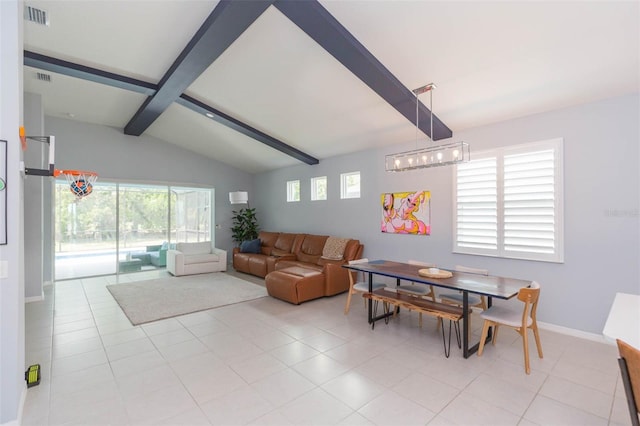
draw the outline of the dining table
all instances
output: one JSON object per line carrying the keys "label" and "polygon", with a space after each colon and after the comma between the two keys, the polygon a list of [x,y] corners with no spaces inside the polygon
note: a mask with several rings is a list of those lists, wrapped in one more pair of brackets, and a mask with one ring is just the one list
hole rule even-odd
{"label": "dining table", "polygon": [[[452,276],[445,278],[433,278],[425,275],[424,266],[387,260],[372,260],[367,262],[342,265],[347,269],[368,274],[369,293],[373,293],[373,277],[377,275],[396,279],[396,286],[400,285],[401,281],[409,281],[418,284],[430,285],[444,289],[462,292],[463,323],[462,342],[463,357],[467,358],[478,350],[479,342],[469,347],[469,294],[475,294],[487,297],[487,307],[491,308],[493,298],[507,300],[516,296],[521,288],[530,287],[532,282],[529,280],[471,273],[439,268],[440,271],[450,271]],[[373,325],[378,320],[387,318],[394,313],[390,312],[375,316],[373,310],[372,299],[368,299],[368,322]],[[489,334],[487,338],[487,343],[493,337]]]}

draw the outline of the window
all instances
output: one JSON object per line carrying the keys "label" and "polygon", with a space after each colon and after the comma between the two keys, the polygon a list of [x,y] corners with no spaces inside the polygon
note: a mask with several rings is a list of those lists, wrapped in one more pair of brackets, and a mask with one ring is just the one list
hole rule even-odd
{"label": "window", "polygon": [[296,202],[300,201],[300,182],[299,180],[295,180],[293,181],[287,181],[287,202]]}
{"label": "window", "polygon": [[311,201],[322,200],[327,200],[327,179],[326,175],[321,177],[317,177],[311,178]]}
{"label": "window", "polygon": [[461,253],[553,262],[563,262],[563,159],[562,138],[548,141],[505,148],[475,155],[478,159],[457,166],[454,187],[454,252]]}
{"label": "window", "polygon": [[341,174],[341,199],[360,198],[360,171],[345,173]]}

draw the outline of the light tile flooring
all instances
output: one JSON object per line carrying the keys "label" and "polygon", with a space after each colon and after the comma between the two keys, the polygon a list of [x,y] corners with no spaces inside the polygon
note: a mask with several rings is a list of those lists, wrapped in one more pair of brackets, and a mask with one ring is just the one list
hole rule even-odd
{"label": "light tile flooring", "polygon": [[[444,357],[441,337],[434,320],[426,319],[421,329],[416,314],[404,312],[387,325],[380,321],[372,331],[366,322],[366,312],[357,297],[348,316],[343,315],[345,294],[295,306],[269,297],[133,327],[105,288],[107,284],[166,276],[166,272],[151,272],[59,282],[53,287],[46,288],[46,300],[26,305],[26,365],[41,363],[43,376],[41,384],[28,390],[22,421],[24,425],[241,425],[415,425],[608,425],[630,424],[617,364],[616,347],[542,330],[544,359],[540,360],[532,348],[532,374],[524,374],[521,341],[513,330],[502,330],[497,346],[488,345],[483,356],[464,359],[454,343],[450,359]],[[478,338],[479,319],[474,317],[474,340]],[[259,284],[264,281],[240,274],[235,274]]]}

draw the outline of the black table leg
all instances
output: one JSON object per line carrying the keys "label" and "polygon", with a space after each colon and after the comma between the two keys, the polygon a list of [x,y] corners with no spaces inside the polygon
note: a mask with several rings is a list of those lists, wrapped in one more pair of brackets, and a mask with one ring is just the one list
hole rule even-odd
{"label": "black table leg", "polygon": [[[371,324],[374,322],[373,318],[372,299],[370,298],[369,297],[368,304],[368,323]],[[374,274],[370,273],[368,275],[369,293],[373,293],[373,275]]]}
{"label": "black table leg", "polygon": [[[480,341],[470,348],[468,346],[468,336],[466,333],[467,329],[468,311],[468,296],[467,292],[463,292],[463,299],[464,311],[463,315],[464,321],[465,335],[463,340],[464,342],[464,348],[463,352],[464,358],[467,358],[474,353],[478,352]],[[492,329],[490,328],[488,332],[485,344],[491,342],[492,338]],[[487,308],[490,308],[492,305],[492,298],[488,296],[487,304]]]}
{"label": "black table leg", "polygon": [[468,332],[469,312],[468,296],[468,292],[463,291],[463,356],[466,360],[470,355],[469,346],[469,336]]}

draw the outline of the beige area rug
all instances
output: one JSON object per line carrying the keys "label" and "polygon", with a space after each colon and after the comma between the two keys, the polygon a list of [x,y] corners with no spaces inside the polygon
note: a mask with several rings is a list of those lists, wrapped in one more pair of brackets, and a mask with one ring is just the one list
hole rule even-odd
{"label": "beige area rug", "polygon": [[123,284],[109,285],[107,287],[133,325],[137,325],[172,317],[251,300],[267,296],[266,288],[234,277],[223,273],[206,274],[156,279]]}

